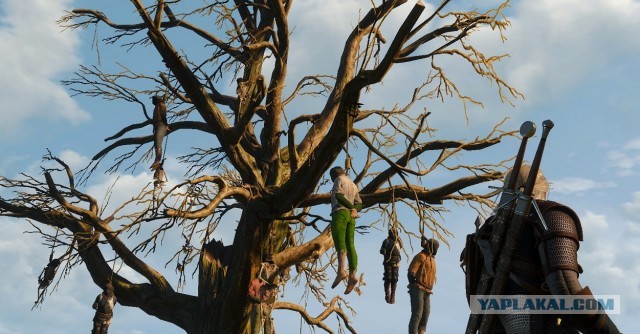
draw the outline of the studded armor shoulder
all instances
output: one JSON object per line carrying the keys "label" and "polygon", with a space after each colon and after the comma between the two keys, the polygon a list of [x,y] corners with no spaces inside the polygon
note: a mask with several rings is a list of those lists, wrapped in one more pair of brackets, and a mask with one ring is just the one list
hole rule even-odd
{"label": "studded armor shoulder", "polygon": [[551,234],[555,236],[564,236],[574,239],[578,242],[583,241],[583,234],[580,220],[577,214],[569,207],[559,203],[551,201],[536,201],[537,204],[548,227],[548,231],[541,233],[547,237]]}
{"label": "studded armor shoulder", "polygon": [[579,220],[574,211],[563,205],[553,202],[546,201],[538,203],[547,229],[539,230],[539,234],[538,246],[542,264],[545,274],[557,270],[571,270],[579,273],[580,269],[577,259],[577,251],[579,247],[579,243],[582,239],[582,231]]}

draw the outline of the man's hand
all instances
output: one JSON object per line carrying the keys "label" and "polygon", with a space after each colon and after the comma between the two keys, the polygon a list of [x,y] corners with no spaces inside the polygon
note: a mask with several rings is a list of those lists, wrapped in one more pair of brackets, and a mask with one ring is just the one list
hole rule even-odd
{"label": "man's hand", "polygon": [[359,218],[360,216],[358,212],[355,208],[352,208],[351,211],[351,217],[354,218]]}
{"label": "man's hand", "polygon": [[416,279],[415,273],[413,273],[409,272],[408,275],[408,281],[411,283],[416,283],[417,281],[417,277]]}

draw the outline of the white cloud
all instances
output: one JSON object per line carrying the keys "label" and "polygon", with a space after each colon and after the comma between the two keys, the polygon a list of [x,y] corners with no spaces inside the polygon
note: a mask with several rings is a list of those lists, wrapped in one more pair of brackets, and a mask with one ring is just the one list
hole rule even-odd
{"label": "white cloud", "polygon": [[62,118],[66,121],[75,124],[88,119],[89,115],[81,109],[57,81],[59,75],[72,70],[79,61],[75,50],[79,43],[77,33],[67,31],[63,33],[55,23],[63,14],[63,10],[70,7],[71,0],[48,1],[44,0],[27,1],[7,0],[0,3],[3,15],[0,19],[0,45],[3,45],[3,57],[0,63],[0,98],[3,102],[0,115],[4,121],[0,123],[0,133],[19,133],[18,125],[35,118],[51,119]]}
{"label": "white cloud", "polygon": [[[47,296],[40,309],[30,311],[36,297],[38,276],[48,260],[50,250],[41,244],[42,240],[37,234],[25,234],[24,230],[33,230],[25,220],[0,217],[0,224],[3,228],[3,232],[0,236],[0,259],[11,259],[0,261],[0,272],[6,274],[0,276],[0,293],[3,301],[0,305],[0,312],[10,318],[12,322],[0,322],[0,333],[22,333],[45,332],[53,334],[64,334],[90,328],[94,311],[91,308],[91,303],[100,291],[93,283],[83,264],[76,266],[57,288],[52,284],[49,289],[52,294]],[[115,312],[116,316],[112,329],[114,333],[136,334],[158,332],[170,332],[175,330],[175,326],[151,318],[141,311],[132,311],[128,308],[117,307]],[[117,205],[135,195],[141,187],[152,181],[152,177],[147,171],[136,175],[121,175],[119,181],[113,189],[112,204]],[[170,266],[166,270],[163,265],[182,244],[183,240],[167,233],[160,251],[143,260],[164,273],[168,280],[174,284],[178,281]],[[101,201],[104,193],[118,177],[112,174],[101,179],[96,178],[100,183],[89,186],[87,191]],[[114,267],[121,275],[135,282],[147,282],[142,276],[126,266],[119,267],[122,263],[119,259]],[[106,258],[111,260],[113,252],[108,245],[101,248]],[[63,156],[72,158],[69,161],[83,157],[70,150]],[[54,229],[38,225],[49,233],[55,233]],[[186,287],[192,290],[197,288],[197,284],[192,283]],[[124,240],[130,246],[135,245],[135,236],[133,241]],[[142,317],[149,323],[143,325],[139,324]],[[147,332],[133,329],[141,327],[148,328]],[[61,255],[62,249],[56,251],[55,256]],[[63,273],[58,269],[58,277]],[[161,330],[153,330],[158,326]]]}
{"label": "white cloud", "polygon": [[[0,238],[0,258],[7,260],[0,262],[0,270],[3,274],[0,278],[0,292],[3,301],[0,305],[0,312],[12,319],[10,324],[0,324],[0,333],[13,333],[46,331],[44,327],[53,319],[62,324],[68,324],[77,321],[76,315],[82,314],[83,304],[76,299],[77,293],[87,290],[87,285],[78,284],[78,274],[88,276],[80,265],[55,289],[56,279],[47,291],[52,295],[47,295],[41,311],[37,310],[18,316],[11,316],[17,313],[29,311],[36,299],[37,293],[37,279],[48,260],[50,250],[41,244],[42,240],[37,234],[25,234],[24,230],[34,230],[23,220],[19,220],[2,217],[0,223],[4,230]],[[47,233],[55,233],[52,228],[42,227]],[[34,318],[39,318],[37,323],[32,323]],[[59,269],[58,276],[62,273]],[[60,255],[59,251],[56,255]]]}
{"label": "white cloud", "polygon": [[[598,242],[597,238],[593,238],[588,241],[597,245],[597,247],[593,247],[587,252],[580,252],[581,263],[585,269],[592,273],[598,272],[598,276],[609,276],[617,281],[625,277],[624,272],[626,270],[620,267],[615,264],[616,257],[618,252],[614,248],[614,244]],[[600,293],[599,290],[593,293]]]}
{"label": "white cloud", "polygon": [[[357,18],[358,18],[356,13],[361,12],[362,2],[355,0],[347,0],[345,1],[332,1],[328,2],[306,1],[301,1],[297,3],[293,10],[295,10],[297,15],[290,16],[296,19],[300,25],[304,24],[306,28],[313,29],[319,33],[324,34],[342,34],[354,28]],[[368,8],[362,10],[366,12]]]}
{"label": "white cloud", "polygon": [[[87,165],[90,160],[91,159],[73,150],[68,149],[61,152],[52,152],[53,156],[60,159],[70,167],[72,172],[76,173]],[[62,170],[62,166],[57,161],[49,160],[39,160],[28,164],[26,169],[20,172],[32,175],[41,175],[42,168]],[[52,173],[55,181],[65,184],[66,173],[61,171],[60,172],[56,172]]]}
{"label": "white cloud", "polygon": [[620,239],[624,235],[603,232],[586,235],[579,251],[579,262],[584,269],[584,273],[580,276],[580,281],[583,286],[589,286],[594,294],[617,294],[621,296],[622,312],[626,320],[621,323],[620,318],[614,319],[619,328],[624,329],[621,325],[630,326],[626,322],[630,321],[634,314],[638,314],[638,309],[640,305],[640,263],[638,259],[640,249],[627,239]]}
{"label": "white cloud", "polygon": [[[112,214],[115,209],[138,195],[143,188],[150,189],[153,178],[152,173],[145,171],[135,175],[125,175],[121,174],[107,175],[93,179],[95,183],[88,186],[86,190],[81,190],[94,197],[101,206],[105,204],[104,198],[108,198],[108,204],[102,212],[102,218]],[[184,245],[184,240],[181,235],[182,227],[175,227],[162,235],[157,251],[145,259],[150,265],[166,274],[172,270],[173,263],[164,270],[166,262]],[[230,244],[235,234],[236,222],[238,218],[236,209],[226,215],[223,223],[216,228],[213,238],[222,241],[226,244]],[[159,227],[160,222],[156,221],[141,225],[140,232],[129,236],[130,232],[123,233],[123,241],[131,248],[149,237],[154,229]],[[127,266],[122,266],[122,276],[135,282],[142,282],[146,280]],[[147,205],[147,203],[140,204],[133,202],[118,212],[117,217],[133,213],[142,209],[142,205]],[[168,191],[181,181],[177,177],[167,174],[169,181],[163,186],[163,191]],[[111,223],[112,228],[116,229],[129,222],[126,218]],[[109,257],[113,255],[109,250],[105,250],[105,256]],[[183,194],[182,189],[178,189],[176,193]],[[106,195],[110,188],[112,195]],[[170,169],[165,169],[166,173],[170,173]],[[176,161],[169,158],[167,162]],[[119,260],[115,266],[120,266]],[[170,200],[169,205],[174,204]],[[168,273],[168,277],[173,275]]]}
{"label": "white cloud", "polygon": [[[33,230],[25,221],[0,217],[0,225],[3,229],[0,239],[0,266],[0,294],[2,298],[0,309],[3,318],[0,322],[0,334],[42,333],[61,334],[89,332],[91,327],[91,320],[95,311],[90,307],[96,295],[100,293],[100,289],[93,284],[84,264],[77,265],[60,283],[57,288],[53,288],[62,273],[59,269],[53,284],[49,287],[48,294],[40,308],[31,311],[37,292],[37,277],[48,261],[49,249],[42,245],[40,237],[35,234],[24,234],[24,230]],[[140,311],[118,305],[115,310],[114,320],[109,332],[130,334],[153,333],[168,333],[176,331],[176,327],[153,318]],[[133,328],[147,328],[146,332],[133,329]],[[61,250],[54,255],[61,255]],[[48,232],[52,232],[50,227]]]}
{"label": "white cloud", "polygon": [[639,191],[632,193],[632,197],[631,201],[623,203],[622,206],[624,210],[624,211],[629,217],[634,218],[637,220],[640,215],[640,191]]}
{"label": "white cloud", "polygon": [[108,197],[109,203],[105,209],[103,214],[109,214],[120,205],[138,195],[143,188],[146,187],[153,182],[153,174],[145,171],[137,175],[107,175],[96,183],[88,187],[86,193],[97,199],[99,203],[103,203],[108,193],[108,191],[111,187],[111,195]]}
{"label": "white cloud", "polygon": [[[323,2],[302,0],[293,6],[290,14],[291,50],[295,50],[288,59],[288,76],[292,82],[288,84],[294,88],[297,81],[306,75],[315,74],[335,74],[342,50],[342,45],[336,46],[335,40],[343,42],[357,21],[357,14],[362,2],[356,0]],[[309,73],[309,69],[313,69],[314,73]],[[323,59],[323,62],[318,62],[317,59]],[[316,38],[309,38],[316,35]]]}
{"label": "white cloud", "polygon": [[626,150],[640,150],[640,138],[635,138],[626,143],[623,147]]}
{"label": "white cloud", "polygon": [[589,210],[587,210],[585,215],[582,216],[580,220],[581,220],[582,226],[586,234],[590,234],[594,233],[608,229],[609,225],[606,219],[606,215],[597,214]]}
{"label": "white cloud", "polygon": [[615,187],[615,184],[611,182],[597,182],[592,180],[579,177],[567,177],[562,179],[552,182],[551,186],[553,191],[563,194],[582,193],[593,190],[597,190],[607,188]]}
{"label": "white cloud", "polygon": [[5,327],[8,325],[4,325],[1,321],[0,323],[0,334],[22,334],[22,332],[18,332],[10,327]]}
{"label": "white cloud", "polygon": [[630,236],[640,236],[640,223],[628,222],[627,223],[627,230]]}
{"label": "white cloud", "polygon": [[640,29],[640,22],[633,14],[640,10],[640,2],[629,0],[601,1],[595,0],[582,1],[578,0],[558,1],[545,0],[541,1],[520,1],[515,3],[513,13],[510,19],[513,27],[507,31],[511,53],[508,81],[523,91],[529,100],[549,99],[561,96],[567,89],[605,68],[611,60],[609,56],[613,54],[627,54],[631,50],[640,50],[640,44],[633,34]]}
{"label": "white cloud", "polygon": [[[613,318],[621,330],[630,324],[621,324],[621,319],[627,318],[626,323],[640,308],[640,251],[639,242],[636,224],[624,222],[615,212],[610,216],[588,210],[580,215],[585,237],[578,252],[578,260],[584,269],[584,273],[580,277],[581,286],[590,286],[593,294],[617,294],[621,296],[622,312],[623,317]],[[624,204],[640,203],[640,191],[634,197],[634,201]]]}
{"label": "white cloud", "polygon": [[66,163],[70,167],[72,171],[76,172],[86,166],[90,160],[87,156],[82,155],[76,151],[70,150],[65,150],[60,153],[59,158]]}
{"label": "white cloud", "polygon": [[640,166],[640,138],[635,138],[622,145],[617,149],[608,152],[605,158],[607,165],[618,170],[617,174],[620,176],[630,176],[636,174],[635,169]]}
{"label": "white cloud", "polygon": [[[337,72],[345,41],[358,22],[371,8],[372,2],[359,0],[329,1],[301,0],[292,7],[290,15],[290,22],[292,34],[291,43],[291,53],[288,63],[288,87],[293,88],[299,79],[306,75],[324,74],[333,76]],[[396,102],[407,103],[399,100],[394,92],[401,91],[402,95],[411,94],[412,90],[406,88],[408,78],[418,80],[418,84],[422,82],[421,78],[409,70],[407,64],[397,64],[384,81],[388,86],[373,93],[363,93],[363,99],[367,99],[364,95],[377,101],[384,101],[388,109]],[[385,20],[380,27],[382,35],[387,39],[387,43],[382,45],[382,54],[386,50],[397,32],[397,29],[404,20],[415,2],[410,1],[395,10]],[[423,15],[431,12],[432,4],[426,3],[426,8]],[[299,108],[305,112],[309,108],[309,104],[304,104]],[[389,95],[393,100],[386,99],[379,94]],[[391,77],[396,75],[395,83]],[[378,87],[383,84],[377,84],[372,87]],[[398,71],[403,74],[398,75]]]}

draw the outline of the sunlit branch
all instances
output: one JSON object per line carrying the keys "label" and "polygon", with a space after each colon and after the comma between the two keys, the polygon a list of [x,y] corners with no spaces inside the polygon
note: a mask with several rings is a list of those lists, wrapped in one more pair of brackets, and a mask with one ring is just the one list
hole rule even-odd
{"label": "sunlit branch", "polygon": [[177,88],[173,86],[169,79],[164,73],[160,73],[159,75],[162,81],[166,88],[170,90],[177,98],[186,103],[192,103],[191,99],[186,96],[180,92]]}
{"label": "sunlit branch", "polygon": [[273,256],[274,263],[280,268],[287,268],[305,261],[318,258],[333,246],[333,241],[330,230],[330,225],[326,225],[328,226],[317,236],[313,239],[300,245],[287,248],[281,252]]}
{"label": "sunlit branch", "polygon": [[355,68],[358,56],[358,51],[360,43],[365,36],[373,31],[372,25],[399,6],[407,2],[406,0],[401,0],[397,1],[385,1],[380,6],[370,9],[360,21],[348,37],[344,47],[336,77],[336,82],[321,113],[320,121],[315,123],[307,133],[297,148],[298,155],[305,159],[309,156],[319,141],[330,127],[338,111],[340,103],[340,98],[343,94],[347,83],[353,79],[355,72]]}
{"label": "sunlit branch", "polygon": [[72,204],[60,193],[49,172],[45,172],[45,176],[48,188],[51,195],[64,209],[70,212],[81,216],[88,223],[98,231],[105,235],[105,237],[114,250],[123,260],[127,265],[145,277],[154,285],[162,291],[174,291],[162,275],[135,256],[121,240],[107,223],[113,219],[113,215],[104,220],[97,215],[97,205],[92,205],[93,210],[87,210]]}
{"label": "sunlit branch", "polygon": [[97,215],[97,207],[92,207],[93,210],[89,210],[79,207],[68,202],[66,198],[60,193],[49,172],[45,172],[44,174],[48,188],[52,198],[53,198],[66,210],[72,213],[79,215],[85,219],[92,221],[98,221],[99,219]]}
{"label": "sunlit branch", "polygon": [[[325,77],[333,78],[331,76],[321,75],[315,75],[311,76],[306,76],[301,79],[298,83],[293,91],[293,92],[281,103],[286,106],[290,102],[298,95],[319,95],[329,91],[333,88],[333,87],[319,79]],[[309,86],[320,86],[322,89],[316,92],[307,92],[298,94],[302,89]]]}
{"label": "sunlit branch", "polygon": [[232,197],[239,201],[244,203],[251,198],[252,195],[250,190],[246,188],[228,186],[223,178],[216,176],[203,176],[183,184],[188,184],[192,185],[204,182],[211,182],[217,185],[218,192],[214,198],[206,205],[202,208],[192,211],[185,211],[173,209],[165,209],[165,215],[173,217],[180,217],[188,219],[201,219],[211,215],[225,199]]}
{"label": "sunlit branch", "polygon": [[352,333],[357,333],[354,328],[350,324],[350,320],[346,314],[336,303],[342,299],[338,295],[331,300],[331,301],[325,310],[315,317],[310,316],[305,308],[300,305],[288,302],[278,301],[275,302],[273,309],[284,309],[298,312],[307,323],[320,328],[329,333],[334,333],[323,321],[333,313],[337,314],[343,322],[346,328]]}
{"label": "sunlit branch", "polygon": [[[377,189],[399,171],[408,172],[409,169],[398,167],[404,165],[406,161],[409,161],[428,151],[434,151],[441,150],[440,156],[436,159],[431,168],[415,171],[411,170],[411,174],[420,176],[428,174],[445,160],[461,150],[470,151],[477,150],[481,150],[499,143],[503,137],[514,135],[514,132],[502,133],[494,137],[495,132],[497,132],[500,126],[507,120],[502,120],[484,139],[478,139],[472,142],[450,141],[432,141],[421,145],[415,149],[396,160],[396,162],[390,162],[390,167],[379,174],[360,190],[365,193],[374,191]],[[451,152],[447,152],[446,149],[451,149]],[[384,159],[388,162],[388,159]]]}

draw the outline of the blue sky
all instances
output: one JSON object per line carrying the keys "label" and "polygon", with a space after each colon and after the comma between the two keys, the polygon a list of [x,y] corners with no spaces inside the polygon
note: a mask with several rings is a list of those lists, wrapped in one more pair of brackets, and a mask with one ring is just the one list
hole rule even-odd
{"label": "blue sky", "polygon": [[[585,235],[578,257],[585,271],[580,278],[597,295],[621,295],[622,313],[612,317],[622,332],[633,333],[640,330],[640,143],[640,124],[637,59],[640,54],[640,21],[636,16],[640,9],[640,0],[592,0],[514,1],[507,13],[512,25],[507,31],[504,44],[489,31],[478,32],[473,39],[482,50],[512,55],[497,66],[500,74],[527,97],[514,101],[515,107],[500,103],[487,81],[470,80],[468,69],[449,61],[447,70],[461,81],[459,87],[484,101],[484,108],[470,108],[468,126],[459,103],[421,105],[431,110],[430,125],[439,129],[439,138],[468,139],[487,134],[489,127],[504,117],[511,117],[504,128],[516,130],[525,119],[539,124],[549,118],[556,124],[549,137],[542,168],[552,185],[550,198],[573,207],[581,218]],[[4,54],[0,63],[0,119],[0,175],[15,177],[21,172],[39,174],[40,160],[48,148],[77,169],[102,147],[103,139],[120,129],[132,112],[120,104],[71,97],[58,80],[69,78],[80,64],[95,64],[98,58],[91,48],[93,32],[62,31],[54,25],[65,9],[100,6],[97,1],[43,0],[1,0],[0,5],[0,44]],[[36,296],[37,278],[49,255],[38,236],[23,233],[32,229],[26,222],[0,218],[3,232],[0,236],[0,333],[77,333],[89,331],[93,314],[90,304],[100,291],[89,280],[84,268],[75,268],[39,310],[30,311]],[[370,1],[326,1],[296,0],[292,10],[293,39],[289,75],[296,78],[312,65],[315,72],[333,73],[343,41],[357,19],[360,8],[367,9]],[[377,252],[385,233],[377,232],[357,236],[356,241],[366,282],[362,295],[351,294],[345,298],[359,311],[351,320],[360,333],[406,332],[410,310],[405,286],[407,262],[402,262],[396,305],[384,303],[381,258]],[[463,276],[457,261],[466,234],[471,232],[475,213],[470,207],[450,205],[444,225],[454,233],[449,250],[444,246],[438,254],[438,279],[433,297],[428,333],[463,332],[467,317]],[[179,329],[131,308],[117,306],[111,332],[115,334],[178,333]],[[424,70],[425,63],[395,66],[382,85],[375,86],[365,100],[372,105],[388,99],[397,101],[407,94],[401,84]],[[151,173],[138,170],[120,177],[112,202],[125,199],[130,191],[151,181]],[[309,327],[300,327],[299,317],[275,311],[279,333],[310,333]],[[100,199],[118,175],[95,175],[85,190]],[[126,58],[134,54],[116,54],[118,48],[101,48],[103,66],[118,61],[144,66]],[[481,158],[488,161],[516,153],[518,142],[508,141]],[[162,270],[170,254],[161,252],[148,260]],[[290,286],[284,299],[297,302],[295,287]],[[179,178],[177,164],[167,166],[169,177]],[[407,214],[399,217],[406,225],[417,218]],[[228,238],[233,227],[226,227],[221,238]],[[172,268],[167,268],[167,278],[175,280]],[[129,13],[130,3],[117,4]],[[312,305],[310,314],[317,314],[320,308]],[[329,296],[341,292],[329,290]],[[192,283],[185,291],[196,288]],[[109,14],[109,6],[101,9]]]}

